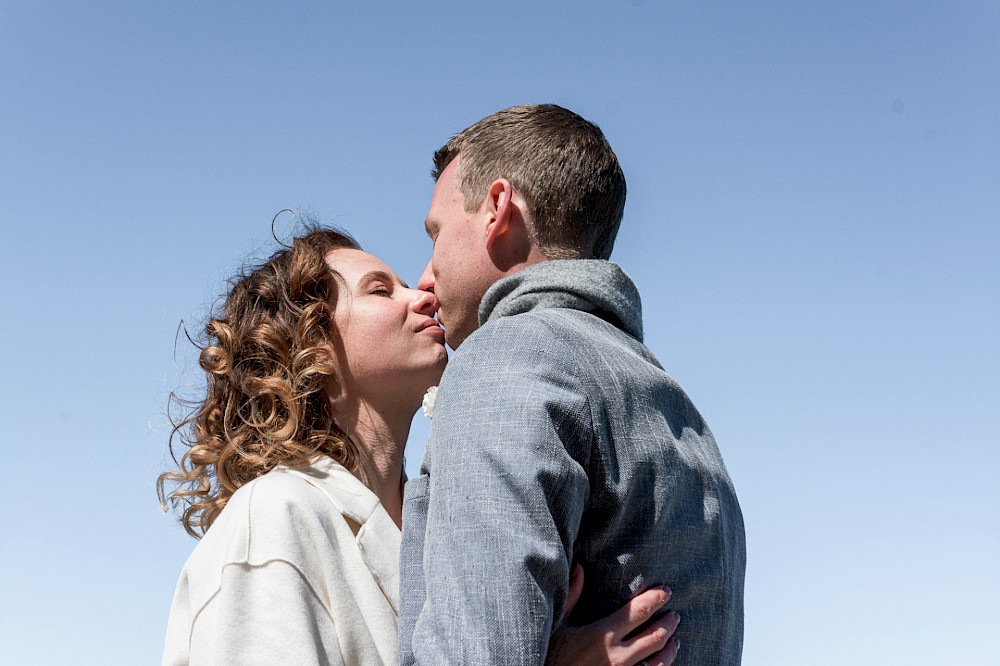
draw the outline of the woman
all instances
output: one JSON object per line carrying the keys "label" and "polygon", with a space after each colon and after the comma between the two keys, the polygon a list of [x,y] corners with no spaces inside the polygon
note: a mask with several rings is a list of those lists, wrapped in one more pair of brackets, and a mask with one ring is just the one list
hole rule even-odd
{"label": "woman", "polygon": [[[174,431],[187,448],[174,471],[162,474],[157,485],[161,499],[183,507],[181,520],[189,533],[201,540],[182,571],[170,615],[163,663],[397,664],[398,560],[402,511],[403,451],[412,418],[428,388],[438,382],[447,361],[443,332],[434,318],[437,307],[433,294],[408,288],[381,260],[361,251],[351,237],[332,230],[312,229],[260,266],[236,279],[220,310],[208,321],[200,362],[207,375],[206,396]],[[557,630],[550,653],[553,663],[627,663],[672,663],[677,640],[666,643],[677,622],[671,615],[632,638],[622,639],[667,600],[668,593],[653,589],[609,618],[584,628]],[[576,580],[571,596],[578,596],[582,581]],[[177,484],[167,496],[165,483]]]}

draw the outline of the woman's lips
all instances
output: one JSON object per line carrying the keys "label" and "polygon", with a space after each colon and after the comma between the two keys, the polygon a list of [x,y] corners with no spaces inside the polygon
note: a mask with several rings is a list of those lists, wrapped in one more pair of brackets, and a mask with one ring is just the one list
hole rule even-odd
{"label": "woman's lips", "polygon": [[432,319],[420,326],[417,332],[420,333],[426,333],[431,335],[440,336],[443,340],[444,336],[444,331],[438,321]]}

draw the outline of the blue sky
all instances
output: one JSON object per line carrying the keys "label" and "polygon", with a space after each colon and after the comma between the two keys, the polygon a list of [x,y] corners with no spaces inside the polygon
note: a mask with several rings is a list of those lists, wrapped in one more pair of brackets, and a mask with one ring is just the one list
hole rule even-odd
{"label": "blue sky", "polygon": [[[431,193],[430,156],[450,135],[499,108],[525,102],[558,102],[601,124],[620,158],[630,185],[625,221],[613,257],[634,277],[643,295],[648,345],[697,402],[719,442],[743,505],[748,536],[745,665],[987,663],[1000,651],[1000,435],[1000,307],[1000,4],[983,1],[697,2],[453,3],[223,2],[65,3],[0,0],[0,271],[4,324],[0,331],[1,503],[6,519],[0,538],[0,663],[156,663],[176,576],[194,543],[156,504],[153,480],[166,464],[167,394],[198,388],[192,349],[173,342],[181,319],[195,329],[242,261],[271,252],[270,219],[282,207],[305,209],[348,230],[413,283],[430,253],[422,222]],[[407,459],[418,463],[427,429],[418,415]]]}

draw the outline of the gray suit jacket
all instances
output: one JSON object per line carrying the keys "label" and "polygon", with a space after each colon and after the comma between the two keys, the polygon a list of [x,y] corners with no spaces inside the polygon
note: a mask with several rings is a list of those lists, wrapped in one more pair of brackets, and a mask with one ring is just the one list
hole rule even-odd
{"label": "gray suit jacket", "polygon": [[689,398],[642,344],[640,299],[632,282],[615,264],[601,260],[545,261],[497,283],[486,293],[479,313],[483,326],[456,351],[439,387],[431,434],[420,475],[406,484],[401,562],[400,657],[403,664],[543,664],[552,628],[565,607],[571,561],[580,561],[585,569],[585,591],[570,623],[579,624],[607,615],[638,592],[667,583],[675,593],[668,606],[682,613],[680,664],[739,664],[742,650],[745,541],[741,510],[712,434]]}

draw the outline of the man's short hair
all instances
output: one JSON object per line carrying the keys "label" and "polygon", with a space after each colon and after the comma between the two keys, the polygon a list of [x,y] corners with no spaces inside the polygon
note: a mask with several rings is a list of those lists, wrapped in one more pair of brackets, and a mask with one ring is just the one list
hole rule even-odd
{"label": "man's short hair", "polygon": [[552,104],[512,106],[490,115],[457,134],[435,153],[433,175],[436,181],[449,163],[461,154],[460,179],[465,207],[468,212],[476,210],[482,202],[490,185],[498,178],[506,178],[526,200],[528,208],[527,223],[531,239],[549,258],[609,258],[623,214],[626,195],[626,182],[617,158],[599,127],[567,109]]}

